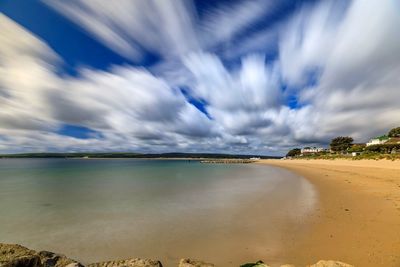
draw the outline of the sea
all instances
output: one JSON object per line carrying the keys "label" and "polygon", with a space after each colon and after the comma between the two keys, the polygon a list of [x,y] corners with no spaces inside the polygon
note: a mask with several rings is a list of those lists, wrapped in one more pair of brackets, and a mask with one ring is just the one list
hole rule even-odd
{"label": "sea", "polygon": [[309,230],[309,216],[318,206],[318,197],[313,185],[304,178],[287,170],[262,164],[207,164],[194,160],[88,159],[0,159],[0,242],[20,244],[36,250],[46,250],[61,253],[85,263],[136,257],[158,259],[166,266],[176,266],[180,258],[193,258],[211,262],[219,266],[236,266],[261,259],[279,261],[280,251],[289,245],[293,236],[299,237]]}

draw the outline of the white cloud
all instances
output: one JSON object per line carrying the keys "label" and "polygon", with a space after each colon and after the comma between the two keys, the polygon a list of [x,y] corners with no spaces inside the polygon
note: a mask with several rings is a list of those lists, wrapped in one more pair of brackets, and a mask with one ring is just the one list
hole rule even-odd
{"label": "white cloud", "polygon": [[45,99],[46,93],[54,87],[57,83],[57,79],[53,74],[56,64],[59,60],[56,54],[37,38],[24,30],[12,21],[2,14],[0,14],[0,49],[0,121],[1,119],[0,129],[47,129],[52,127],[54,123],[49,116],[49,108]]}
{"label": "white cloud", "polygon": [[122,0],[117,2],[97,0],[91,1],[74,0],[65,2],[50,0],[45,0],[44,2],[90,33],[99,40],[116,52],[137,62],[141,62],[143,51],[149,51],[165,57],[177,56],[198,48],[198,42],[193,27],[193,17],[195,17],[195,12],[189,1],[179,0],[174,1],[136,0]]}
{"label": "white cloud", "polygon": [[238,3],[222,6],[218,8],[215,8],[207,12],[200,24],[200,36],[204,47],[209,47],[221,43],[228,43],[238,34],[242,33],[242,31],[263,19],[265,19],[269,16],[273,15],[286,1],[281,1],[278,4],[276,1],[266,0],[249,0]]}
{"label": "white cloud", "polygon": [[[55,64],[57,57],[51,49],[38,39],[4,16],[0,16],[0,28],[4,29],[2,37],[8,42],[2,42],[0,53],[1,60],[0,71],[3,75],[0,76],[0,101],[1,105],[0,116],[0,134],[19,147],[24,147],[36,150],[56,149],[65,148],[69,145],[71,149],[93,148],[93,144],[103,144],[97,149],[144,149],[150,141],[154,141],[154,146],[167,144],[172,147],[177,145],[179,139],[186,138],[198,139],[217,136],[218,132],[206,116],[189,103],[179,90],[170,87],[163,79],[155,77],[143,68],[125,67],[116,67],[107,72],[87,69],[80,69],[78,77],[60,77],[56,75]],[[57,135],[56,130],[64,124],[80,125],[101,132],[105,138],[101,141],[94,138],[85,140]],[[122,142],[129,145],[114,144],[112,140]]]}
{"label": "white cloud", "polygon": [[277,2],[270,0],[250,0],[235,4],[221,5],[206,11],[200,20],[198,16],[192,0],[157,1],[153,0],[122,0],[117,3],[99,0],[89,1],[77,0],[67,1],[43,0],[43,2],[78,25],[114,51],[137,62],[141,62],[144,53],[149,52],[160,55],[165,59],[178,58],[192,52],[197,52],[221,44],[227,44],[237,35],[262,20],[273,16],[276,11],[283,6],[287,5],[288,1]]}
{"label": "white cloud", "polygon": [[[400,21],[394,1],[378,3],[374,1],[353,1],[341,22],[335,26],[336,31],[327,36],[320,36],[319,42],[313,41],[320,46],[327,46],[322,56],[324,62],[321,66],[323,70],[318,85],[310,91],[300,92],[300,96],[310,104],[317,120],[305,123],[314,128],[319,128],[321,133],[326,137],[338,134],[349,134],[360,140],[366,140],[373,135],[385,133],[389,129],[399,123],[400,106],[396,99],[400,99],[399,80],[398,75],[400,68],[400,37],[396,32],[400,25]],[[312,9],[312,16],[323,18],[320,13],[327,13],[318,9]],[[329,33],[331,28],[330,24],[324,24],[323,19],[315,24],[326,25],[325,32]],[[324,8],[329,10],[333,7],[328,4]],[[315,51],[322,51],[318,46]],[[311,32],[306,27],[305,32]],[[312,42],[307,39],[303,42]],[[333,14],[334,10],[328,13]]]}
{"label": "white cloud", "polygon": [[[180,91],[172,88],[160,78],[154,76],[145,70],[131,67],[117,67],[108,72],[102,72],[91,70],[81,70],[82,75],[79,79],[73,78],[66,81],[66,90],[71,104],[80,107],[90,106],[88,113],[103,114],[96,117],[101,120],[100,125],[104,125],[108,128],[117,133],[148,138],[155,133],[159,133],[160,137],[169,133],[179,133],[191,136],[199,136],[211,134],[212,126],[206,116],[188,103]],[[92,121],[88,121],[86,125],[96,130],[96,125],[91,125]]]}
{"label": "white cloud", "polygon": [[279,52],[279,59],[282,69],[282,76],[285,82],[290,85],[301,86],[307,82],[306,76],[311,72],[324,67],[328,55],[337,41],[336,36],[341,21],[340,18],[343,12],[342,6],[337,3],[341,2],[327,1],[322,1],[316,5],[304,5],[287,23],[280,31]]}
{"label": "white cloud", "polygon": [[242,60],[241,68],[237,71],[229,72],[222,63],[217,56],[210,54],[198,53],[187,56],[184,61],[185,66],[190,70],[194,77],[195,82],[192,86],[191,94],[195,97],[208,103],[207,110],[211,117],[223,127],[230,134],[249,134],[258,130],[258,128],[268,127],[271,123],[270,119],[266,117],[264,113],[270,110],[279,109],[282,103],[282,97],[277,74],[277,70],[273,67],[266,67],[264,61],[264,57],[260,55],[250,55]]}

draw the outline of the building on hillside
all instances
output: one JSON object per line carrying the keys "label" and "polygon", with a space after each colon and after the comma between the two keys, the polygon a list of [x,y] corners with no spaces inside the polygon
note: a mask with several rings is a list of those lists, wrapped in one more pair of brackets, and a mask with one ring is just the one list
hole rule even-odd
{"label": "building on hillside", "polygon": [[310,154],[322,152],[326,151],[326,149],[325,148],[317,147],[305,147],[301,149],[301,154]]}
{"label": "building on hillside", "polygon": [[389,139],[389,137],[385,135],[380,136],[375,138],[370,139],[370,141],[366,143],[366,146],[377,145],[383,144],[387,142]]}

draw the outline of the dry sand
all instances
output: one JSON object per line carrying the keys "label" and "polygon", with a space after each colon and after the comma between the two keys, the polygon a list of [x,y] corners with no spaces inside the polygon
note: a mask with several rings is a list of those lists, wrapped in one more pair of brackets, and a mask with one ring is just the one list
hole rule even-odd
{"label": "dry sand", "polygon": [[277,257],[300,266],[312,263],[320,259],[331,259],[340,260],[358,266],[400,266],[400,161],[392,161],[382,160],[378,161],[368,160],[357,161],[347,160],[262,160],[261,163],[285,168],[305,177],[314,185],[317,190],[320,202],[316,212],[310,216],[311,227],[304,233],[296,233],[296,229],[292,229],[284,241],[287,245],[286,249]]}

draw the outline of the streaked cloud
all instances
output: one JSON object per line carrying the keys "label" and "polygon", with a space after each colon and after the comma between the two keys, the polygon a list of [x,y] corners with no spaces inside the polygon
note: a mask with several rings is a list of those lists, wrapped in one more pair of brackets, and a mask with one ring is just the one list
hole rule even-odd
{"label": "streaked cloud", "polygon": [[220,44],[229,43],[236,35],[243,33],[247,28],[247,30],[265,18],[273,15],[278,9],[284,5],[287,1],[257,0],[250,0],[248,1],[244,1],[223,6],[211,10],[204,15],[204,17],[200,23],[199,35],[203,43],[203,47],[208,47]]}
{"label": "streaked cloud", "polygon": [[[395,1],[323,1],[301,5],[271,25],[266,22],[283,6],[272,1],[243,1],[230,6],[219,5],[199,16],[194,4],[189,1],[122,1],[113,4],[102,1],[85,2],[77,0],[65,2],[46,0],[47,4],[72,21],[115,52],[139,64],[148,52],[159,55],[162,59],[152,66],[115,65],[104,71],[83,65],[72,75],[58,72],[64,60],[41,39],[0,13],[0,148],[2,152],[103,150],[216,152],[281,154],[292,146],[304,144],[325,144],[335,135],[352,135],[359,141],[364,141],[373,135],[382,133],[399,124],[400,112],[399,98],[400,37],[397,33],[400,25],[399,6]],[[57,130],[66,125],[78,125],[100,134],[83,139],[64,135]],[[204,110],[195,106],[193,101],[202,105]],[[219,50],[214,47],[225,45],[226,49]]]}
{"label": "streaked cloud", "polygon": [[177,56],[199,47],[198,42],[194,30],[195,11],[190,1],[179,0],[169,1],[162,1],[150,0],[146,1],[136,0],[125,0],[119,1],[117,5],[111,1],[104,1],[100,0],[90,1],[72,0],[74,1],[64,1],[44,0],[45,3],[70,19],[116,52],[135,61],[140,62],[142,55],[146,50],[164,57]]}

